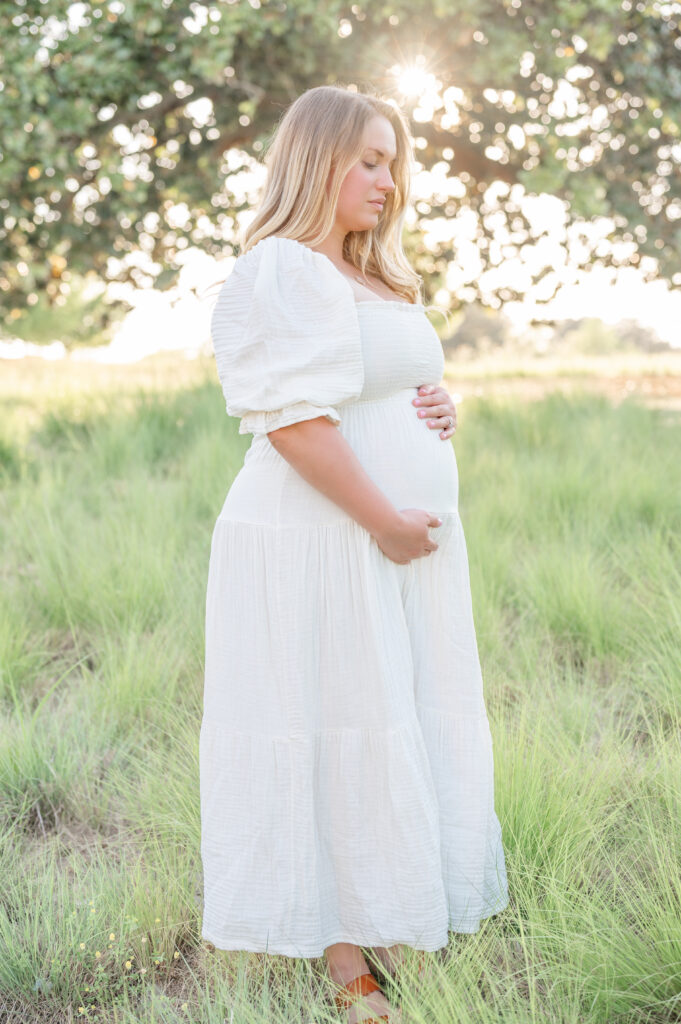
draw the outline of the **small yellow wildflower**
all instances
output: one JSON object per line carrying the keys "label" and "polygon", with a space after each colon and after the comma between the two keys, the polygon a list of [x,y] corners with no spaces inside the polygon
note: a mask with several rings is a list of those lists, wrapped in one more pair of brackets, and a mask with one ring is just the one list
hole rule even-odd
{"label": "small yellow wildflower", "polygon": [[159,923],[161,919],[158,916],[155,920],[156,923]]}
{"label": "small yellow wildflower", "polygon": [[181,1006],[182,1011],[183,1010],[185,1010],[188,1008],[188,1004],[187,1003],[183,1003]]}
{"label": "small yellow wildflower", "polygon": [[101,958],[101,951],[97,950],[95,953],[96,958]]}
{"label": "small yellow wildflower", "polygon": [[93,907],[91,907],[90,912],[92,914],[96,913],[95,912],[95,908]]}
{"label": "small yellow wildflower", "polygon": [[85,986],[85,991],[89,991],[89,986]]}
{"label": "small yellow wildflower", "polygon": [[111,932],[109,936],[109,940],[112,941],[115,939],[115,933]]}
{"label": "small yellow wildflower", "polygon": [[89,905],[93,906],[94,904],[94,900],[90,900],[89,903]]}
{"label": "small yellow wildflower", "polygon": [[179,958],[180,953],[176,950],[173,955],[175,959]]}
{"label": "small yellow wildflower", "polygon": [[86,943],[82,942],[79,945],[80,950],[85,948],[85,944]]}
{"label": "small yellow wildflower", "polygon": [[142,936],[141,938],[141,942],[144,943],[146,943],[147,939],[146,936]]}
{"label": "small yellow wildflower", "polygon": [[131,961],[129,960],[128,959],[125,963],[125,965],[126,969],[130,969],[132,965]]}
{"label": "small yellow wildflower", "polygon": [[85,1013],[85,1009],[82,1005],[78,1008],[78,1012],[82,1014],[83,1013]]}

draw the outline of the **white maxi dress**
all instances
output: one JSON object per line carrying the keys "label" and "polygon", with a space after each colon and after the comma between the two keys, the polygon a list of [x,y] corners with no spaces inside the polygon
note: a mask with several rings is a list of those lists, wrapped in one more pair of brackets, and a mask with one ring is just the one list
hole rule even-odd
{"label": "white maxi dress", "polygon": [[[242,467],[231,484],[213,530],[206,597],[204,705],[199,747],[203,904],[202,937],[223,950],[243,950],[312,958],[339,941],[366,947],[402,943],[431,952],[448,945],[448,931],[475,933],[483,920],[507,907],[508,893],[500,824],[494,809],[493,755],[473,619],[466,545],[458,508],[458,475],[454,448],[418,417],[412,401],[420,385],[442,381],[443,349],[423,307],[394,300],[356,301],[350,284],[327,257],[292,239],[269,236],[238,257],[216,300],[211,325],[216,364],[229,415],[240,418],[239,432],[254,434]],[[397,509],[418,507],[443,518],[443,526],[429,529],[440,548],[403,566],[390,560],[367,530],[300,476],[272,446],[266,431],[323,415],[341,432],[364,468]]]}

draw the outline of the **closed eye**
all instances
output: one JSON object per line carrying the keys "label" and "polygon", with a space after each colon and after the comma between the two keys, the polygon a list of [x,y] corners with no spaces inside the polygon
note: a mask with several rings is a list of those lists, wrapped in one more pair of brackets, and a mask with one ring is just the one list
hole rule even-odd
{"label": "closed eye", "polygon": [[376,164],[372,164],[365,161],[364,162],[364,166],[368,168],[369,169],[375,169],[377,165]]}

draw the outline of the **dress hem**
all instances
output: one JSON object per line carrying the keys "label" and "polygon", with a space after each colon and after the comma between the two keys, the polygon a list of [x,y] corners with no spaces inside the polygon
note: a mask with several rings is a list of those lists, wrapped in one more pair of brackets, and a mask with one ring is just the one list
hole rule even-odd
{"label": "dress hem", "polygon": [[447,938],[442,942],[435,940],[431,942],[416,941],[403,938],[395,938],[386,943],[383,939],[376,937],[362,940],[342,934],[331,938],[312,951],[298,949],[294,951],[292,946],[286,944],[263,947],[262,944],[245,942],[237,939],[225,940],[214,937],[206,931],[202,930],[201,939],[213,945],[218,949],[228,952],[241,951],[251,953],[278,955],[296,958],[316,959],[324,956],[324,950],[331,945],[342,942],[352,944],[362,948],[371,948],[377,946],[407,945],[416,950],[428,952],[435,952],[447,946],[449,933],[460,934],[474,934],[479,931],[483,921],[500,913],[508,907],[510,898],[506,894],[496,906],[482,915],[469,918],[467,924],[459,918],[456,927],[449,925]]}

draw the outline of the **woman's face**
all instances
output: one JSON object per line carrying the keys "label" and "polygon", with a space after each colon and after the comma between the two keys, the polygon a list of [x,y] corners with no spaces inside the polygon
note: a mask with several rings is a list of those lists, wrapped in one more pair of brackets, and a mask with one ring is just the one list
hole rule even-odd
{"label": "woman's face", "polygon": [[360,160],[352,166],[343,181],[340,189],[336,211],[336,224],[345,232],[370,230],[376,226],[381,216],[381,204],[395,187],[390,171],[396,157],[396,140],[394,130],[388,119],[381,115],[376,115],[365,124],[363,140],[364,148]]}

